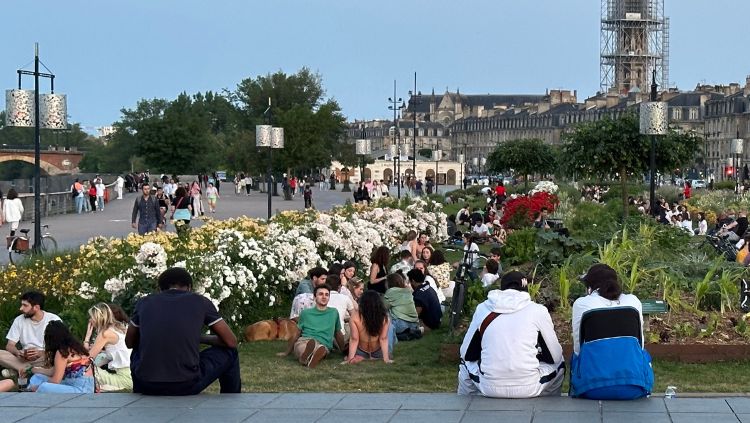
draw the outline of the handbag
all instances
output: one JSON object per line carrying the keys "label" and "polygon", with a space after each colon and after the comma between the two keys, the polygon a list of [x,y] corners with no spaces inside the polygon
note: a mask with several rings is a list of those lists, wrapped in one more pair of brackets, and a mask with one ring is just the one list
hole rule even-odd
{"label": "handbag", "polygon": [[184,198],[185,197],[181,197],[175,206],[175,210],[172,215],[172,219],[179,220],[190,220],[191,218],[191,214],[188,208],[178,208]]}

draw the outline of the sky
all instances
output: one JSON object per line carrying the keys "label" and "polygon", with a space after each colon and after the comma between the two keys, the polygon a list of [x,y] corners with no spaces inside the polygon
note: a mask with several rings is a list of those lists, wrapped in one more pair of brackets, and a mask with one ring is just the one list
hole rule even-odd
{"label": "sky", "polygon": [[[34,42],[39,42],[41,61],[56,75],[55,90],[68,96],[69,121],[81,124],[87,132],[119,120],[121,108],[134,108],[139,99],[174,99],[178,94],[234,89],[241,80],[278,71],[293,73],[305,66],[321,74],[327,95],[338,101],[347,120],[389,118],[388,98],[393,96],[393,80],[397,81],[397,96],[407,100],[417,71],[418,92],[443,94],[447,89],[467,94],[543,94],[546,89],[577,89],[579,101],[599,91],[599,56],[600,0],[246,0],[41,0],[3,2],[3,50],[0,56],[0,89],[16,88],[18,68],[33,70]],[[666,15],[671,18],[670,85],[687,91],[699,83],[743,83],[750,72],[749,35],[744,22],[750,14],[750,0],[666,0]],[[24,77],[23,88],[33,88],[33,77]],[[50,87],[47,81],[42,80],[43,93]]]}

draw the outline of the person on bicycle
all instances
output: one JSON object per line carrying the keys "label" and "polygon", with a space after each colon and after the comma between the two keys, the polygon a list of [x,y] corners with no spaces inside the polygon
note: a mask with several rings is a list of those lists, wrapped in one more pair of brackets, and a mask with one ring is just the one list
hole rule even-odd
{"label": "person on bicycle", "polygon": [[528,281],[525,274],[513,270],[502,277],[499,290],[490,290],[487,300],[478,305],[460,349],[461,361],[459,368],[457,394],[462,395],[481,395],[498,398],[527,398],[541,396],[559,396],[564,378],[565,367],[561,346],[556,335],[550,314],[545,307],[532,301],[527,290]]}

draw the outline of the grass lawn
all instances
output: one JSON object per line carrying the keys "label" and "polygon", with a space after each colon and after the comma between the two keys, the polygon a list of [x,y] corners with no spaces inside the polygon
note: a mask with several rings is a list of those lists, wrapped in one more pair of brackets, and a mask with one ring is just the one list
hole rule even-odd
{"label": "grass lawn", "polygon": [[[305,368],[292,357],[278,357],[274,354],[284,349],[286,343],[281,341],[243,343],[240,348],[240,360],[244,392],[455,392],[456,386],[457,364],[448,364],[439,362],[440,344],[447,338],[445,329],[427,334],[422,340],[398,343],[394,353],[395,364],[387,365],[381,361],[365,362],[355,365],[340,365],[343,357],[336,352],[320,363],[316,369]],[[679,392],[745,392],[750,384],[750,361],[707,364],[686,364],[664,361],[654,361],[654,366],[656,382],[653,393],[662,393],[668,385],[676,386]],[[218,385],[214,384],[209,391],[218,392]],[[567,391],[567,378],[563,390]]]}

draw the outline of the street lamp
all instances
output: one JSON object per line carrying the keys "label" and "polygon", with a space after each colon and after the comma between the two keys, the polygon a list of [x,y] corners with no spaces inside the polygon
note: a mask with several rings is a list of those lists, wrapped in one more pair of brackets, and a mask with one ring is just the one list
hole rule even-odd
{"label": "street lamp", "polygon": [[[398,190],[398,198],[400,199],[401,176],[400,173],[400,144],[400,135],[399,122],[397,118],[397,112],[405,108],[402,98],[396,98],[396,80],[394,80],[394,88],[393,97],[388,98],[388,102],[393,104],[388,106],[388,109],[393,111],[393,115],[394,125],[392,133],[393,138],[392,145],[398,145],[396,148],[399,158],[398,163],[398,174],[397,172],[398,180],[397,184]],[[396,161],[394,161],[394,173],[396,170]],[[397,104],[401,102],[401,105]]]}
{"label": "street lamp", "polygon": [[667,113],[668,107],[666,102],[660,102],[656,101],[657,93],[657,85],[655,81],[656,70],[653,71],[651,90],[651,101],[641,103],[640,108],[640,135],[651,135],[650,160],[650,212],[654,217],[656,212],[655,187],[656,181],[656,137],[660,135],[667,135],[668,131],[668,117]]}
{"label": "street lamp", "polygon": [[459,154],[458,157],[458,161],[460,165],[460,181],[461,181],[458,185],[463,184],[463,188],[465,191],[466,187],[466,184],[464,179],[465,177],[464,173],[465,161],[465,155],[463,154]]}
{"label": "street lamp", "polygon": [[439,162],[442,157],[443,152],[441,151],[443,150],[435,149],[437,150],[433,150],[433,157],[435,161],[435,181],[434,185],[435,189],[435,194],[438,194],[438,182]]}
{"label": "street lamp", "polygon": [[416,106],[420,105],[422,104],[421,95],[417,90],[417,74],[415,71],[414,76],[414,91],[409,91],[410,97],[409,102],[411,106],[413,118],[413,131],[412,150],[413,154],[412,167],[412,172],[415,177],[416,175],[416,154],[417,118]]}
{"label": "street lamp", "polygon": [[735,193],[740,195],[740,187],[739,170],[742,165],[741,160],[743,152],[743,139],[739,137],[739,130],[737,130],[736,138],[732,140],[732,152],[735,159],[734,171],[735,183]]}
{"label": "street lamp", "polygon": [[[271,100],[269,96],[268,103],[268,107],[264,113],[267,125],[256,125],[256,147],[264,147],[268,148],[269,156],[267,170],[267,189],[268,193],[267,206],[267,218],[270,220],[272,214],[272,161],[274,149],[283,149],[284,145],[284,129],[279,127],[273,127],[270,125],[271,117]],[[275,187],[275,182],[273,184]]]}
{"label": "street lamp", "polygon": [[[67,129],[67,112],[66,95],[54,93],[54,75],[42,64],[49,73],[43,73],[39,72],[40,61],[38,43],[35,43],[34,72],[18,69],[18,90],[6,90],[6,126],[34,127],[34,243],[33,247],[36,251],[42,247],[41,238],[41,187],[40,146],[41,136],[40,131],[41,127],[49,129]],[[21,75],[29,75],[34,76],[34,90],[21,90]],[[39,81],[40,77],[50,78],[50,94],[39,94]]]}
{"label": "street lamp", "polygon": [[360,176],[360,182],[364,181],[365,167],[365,156],[371,154],[371,140],[365,138],[365,130],[363,126],[362,133],[362,139],[356,139],[356,154],[361,157]]}

